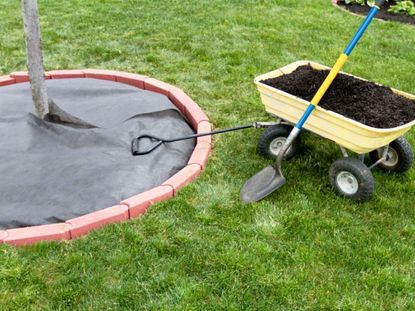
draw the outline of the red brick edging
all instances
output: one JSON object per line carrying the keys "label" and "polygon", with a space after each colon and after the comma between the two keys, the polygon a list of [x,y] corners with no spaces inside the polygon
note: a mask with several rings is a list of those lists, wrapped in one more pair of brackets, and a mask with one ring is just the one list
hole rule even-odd
{"label": "red brick edging", "polygon": [[[167,180],[160,186],[121,201],[118,205],[110,207],[60,223],[4,230],[0,230],[0,242],[18,246],[27,245],[46,240],[70,240],[86,234],[90,231],[109,223],[114,223],[137,217],[146,212],[149,207],[155,203],[168,199],[176,195],[178,189],[182,188],[199,176],[205,167],[212,148],[210,135],[196,139],[197,143],[187,165],[183,169]],[[54,70],[45,73],[45,79],[82,78],[93,78],[114,81],[131,85],[135,87],[160,93],[166,95],[178,108],[188,120],[197,133],[208,132],[212,130],[208,117],[196,103],[181,89],[158,80],[142,75],[116,71],[93,69],[82,69],[80,70]],[[28,72],[14,72],[7,76],[0,77],[0,86],[29,81]]]}

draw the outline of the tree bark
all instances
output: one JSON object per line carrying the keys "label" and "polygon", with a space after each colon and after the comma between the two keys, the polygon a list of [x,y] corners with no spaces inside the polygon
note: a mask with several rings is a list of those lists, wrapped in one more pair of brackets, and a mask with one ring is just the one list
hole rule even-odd
{"label": "tree bark", "polygon": [[43,118],[48,112],[48,99],[44,75],[44,71],[41,46],[41,41],[39,20],[37,0],[22,0],[22,6],[24,26],[26,42],[27,58],[27,63],[31,84],[32,96],[37,116]]}

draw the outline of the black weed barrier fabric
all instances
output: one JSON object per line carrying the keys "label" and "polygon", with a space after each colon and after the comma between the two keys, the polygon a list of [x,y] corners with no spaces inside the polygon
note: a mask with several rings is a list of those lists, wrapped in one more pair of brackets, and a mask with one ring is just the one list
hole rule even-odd
{"label": "black weed barrier fabric", "polygon": [[193,150],[195,141],[189,140],[163,145],[148,155],[133,157],[130,149],[131,141],[135,136],[147,134],[168,138],[193,134],[192,130],[178,110],[166,96],[152,92],[141,90],[131,86],[110,81],[91,79],[64,79],[60,80],[47,80],[48,93],[56,108],[78,120],[79,124],[66,123],[42,120],[35,116],[31,96],[29,82],[0,87],[0,229],[11,228],[60,222],[114,205],[124,199],[158,186],[185,166]]}

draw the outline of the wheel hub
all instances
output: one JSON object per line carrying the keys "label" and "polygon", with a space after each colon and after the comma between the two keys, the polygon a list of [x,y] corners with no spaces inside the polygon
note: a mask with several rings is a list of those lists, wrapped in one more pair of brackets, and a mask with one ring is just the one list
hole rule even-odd
{"label": "wheel hub", "polygon": [[[390,147],[389,146],[388,151],[386,157],[386,158],[382,163],[383,166],[388,167],[393,167],[397,165],[399,161],[399,157],[397,151],[394,149]],[[383,152],[383,148],[382,150],[378,150],[379,159],[381,157],[382,157]]]}
{"label": "wheel hub", "polygon": [[[277,157],[281,149],[284,145],[286,141],[286,137],[278,137],[271,141],[270,146],[270,152]],[[286,152],[285,154],[289,154],[289,153],[291,149],[291,145]]]}
{"label": "wheel hub", "polygon": [[352,195],[356,193],[358,191],[359,185],[358,181],[354,175],[347,171],[343,171],[339,172],[336,178],[336,182],[338,186],[342,191],[348,195]]}

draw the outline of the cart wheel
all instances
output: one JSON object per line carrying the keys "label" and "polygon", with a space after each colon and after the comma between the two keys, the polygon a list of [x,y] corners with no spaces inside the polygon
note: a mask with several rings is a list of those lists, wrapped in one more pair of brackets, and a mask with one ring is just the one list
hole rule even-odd
{"label": "cart wheel", "polygon": [[[270,158],[276,158],[280,150],[284,144],[291,131],[293,127],[288,125],[279,124],[266,128],[259,140],[258,146],[259,152],[262,156]],[[285,154],[284,159],[288,160],[295,156],[299,152],[300,146],[300,141],[299,136],[293,141],[290,147]]]}
{"label": "cart wheel", "polygon": [[374,178],[369,168],[358,159],[345,157],[335,161],[331,166],[329,172],[330,183],[336,191],[341,195],[356,201],[367,201],[372,195],[374,191]]}
{"label": "cart wheel", "polygon": [[[387,159],[382,163],[378,165],[383,170],[396,172],[401,173],[405,172],[410,169],[412,165],[414,160],[414,156],[411,145],[409,143],[404,137],[399,137],[399,138],[390,143],[387,155]],[[370,158],[373,163],[379,160],[382,156],[385,147],[370,152]]]}

